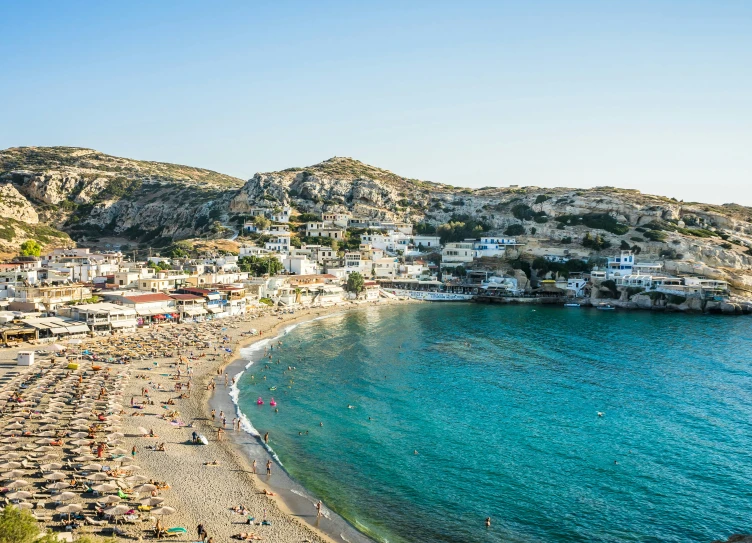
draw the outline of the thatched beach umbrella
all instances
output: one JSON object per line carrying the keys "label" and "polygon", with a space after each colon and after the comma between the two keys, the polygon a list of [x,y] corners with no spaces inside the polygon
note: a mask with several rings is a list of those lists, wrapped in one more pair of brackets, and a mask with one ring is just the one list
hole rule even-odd
{"label": "thatched beach umbrella", "polygon": [[11,492],[6,494],[5,497],[12,500],[22,500],[27,499],[33,496],[33,493],[26,491],[17,491]]}
{"label": "thatched beach umbrella", "polygon": [[65,502],[70,501],[77,497],[77,494],[72,492],[63,492],[55,497],[55,501],[60,502]]}
{"label": "thatched beach umbrella", "polygon": [[83,506],[80,504],[68,504],[64,505],[57,506],[55,510],[61,513],[68,514],[68,518],[69,520],[72,513],[77,513],[83,510]]}
{"label": "thatched beach umbrella", "polygon": [[152,484],[143,484],[139,486],[138,486],[133,489],[135,492],[142,493],[146,492],[149,493],[154,491],[158,489],[157,488],[156,486]]}
{"label": "thatched beach umbrella", "polygon": [[46,472],[59,470],[63,468],[63,464],[59,463],[48,463],[50,464],[46,464],[40,465],[40,469],[42,472]]}
{"label": "thatched beach umbrella", "polygon": [[126,476],[125,481],[129,483],[141,483],[145,482],[149,480],[148,477],[147,477],[140,475],[133,475],[128,477],[127,478]]}
{"label": "thatched beach umbrella", "polygon": [[104,468],[102,464],[95,463],[91,463],[85,465],[81,467],[81,470],[86,471],[100,471]]}
{"label": "thatched beach umbrella", "polygon": [[57,491],[62,490],[71,486],[69,483],[63,481],[59,481],[57,482],[56,482],[46,486],[47,489]]}
{"label": "thatched beach umbrella", "polygon": [[34,506],[32,503],[28,502],[21,502],[14,505],[14,506],[21,509],[31,510]]}
{"label": "thatched beach umbrella", "polygon": [[128,505],[119,504],[104,510],[104,513],[113,517],[122,515],[126,513],[131,509]]}
{"label": "thatched beach umbrella", "polygon": [[13,479],[17,479],[23,476],[27,475],[27,471],[22,469],[16,469],[3,474],[3,478],[9,480]]}
{"label": "thatched beach umbrella", "polygon": [[109,478],[110,477],[103,473],[99,472],[100,473],[94,473],[87,476],[86,477],[87,480],[94,481],[103,481],[109,479]]}
{"label": "thatched beach umbrella", "polygon": [[67,479],[67,475],[59,471],[54,471],[54,472],[43,475],[43,479],[50,481],[59,481]]}
{"label": "thatched beach umbrella", "polygon": [[176,509],[167,506],[163,506],[158,508],[150,510],[150,513],[154,515],[161,516],[171,515],[175,513]]}
{"label": "thatched beach umbrella", "polygon": [[[105,504],[115,504],[119,503],[121,500],[120,496],[114,495],[109,495],[100,500],[98,500],[98,503]],[[97,485],[100,486],[102,485]]]}
{"label": "thatched beach umbrella", "polygon": [[146,506],[153,506],[160,505],[163,501],[164,503],[164,498],[154,496],[156,497],[149,497],[139,500],[139,503]]}
{"label": "thatched beach umbrella", "polygon": [[10,489],[22,488],[30,485],[31,483],[25,480],[18,479],[13,481],[6,486]]}

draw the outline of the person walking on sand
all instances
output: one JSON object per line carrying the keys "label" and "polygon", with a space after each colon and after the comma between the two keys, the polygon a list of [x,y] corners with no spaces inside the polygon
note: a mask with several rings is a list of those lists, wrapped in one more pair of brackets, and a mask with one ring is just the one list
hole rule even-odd
{"label": "person walking on sand", "polygon": [[266,473],[267,475],[271,475],[271,467],[272,465],[271,460],[267,460],[266,467]]}
{"label": "person walking on sand", "polygon": [[255,474],[256,474],[256,472],[257,462],[255,458],[252,463],[252,473]]}
{"label": "person walking on sand", "polygon": [[131,453],[132,457],[135,457],[136,455],[136,447],[135,444],[132,448]]}
{"label": "person walking on sand", "polygon": [[204,530],[203,524],[199,523],[197,526],[197,537],[200,539],[202,539],[202,534]]}
{"label": "person walking on sand", "polygon": [[220,426],[217,430],[217,441],[222,441],[222,438],[223,430]]}
{"label": "person walking on sand", "polygon": [[212,408],[211,413],[212,421],[215,417],[216,411],[217,410],[213,409]]}

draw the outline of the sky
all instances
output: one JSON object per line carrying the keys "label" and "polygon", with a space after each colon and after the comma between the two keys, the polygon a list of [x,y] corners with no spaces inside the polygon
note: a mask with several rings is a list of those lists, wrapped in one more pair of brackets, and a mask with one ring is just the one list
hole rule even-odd
{"label": "sky", "polygon": [[744,1],[493,1],[271,1],[45,2],[0,0],[0,147],[60,145],[90,147],[114,155],[199,166],[244,178],[263,172],[313,164],[334,156],[348,156],[405,176],[466,187],[519,185],[549,187],[619,186],[696,202],[752,204],[752,2]]}

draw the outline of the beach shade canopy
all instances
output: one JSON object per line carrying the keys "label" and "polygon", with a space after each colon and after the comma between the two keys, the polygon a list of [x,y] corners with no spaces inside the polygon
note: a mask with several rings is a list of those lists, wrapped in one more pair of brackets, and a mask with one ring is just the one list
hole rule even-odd
{"label": "beach shade canopy", "polygon": [[114,491],[118,488],[117,485],[110,483],[102,483],[92,487],[93,489],[94,490],[101,493]]}
{"label": "beach shade canopy", "polygon": [[104,510],[104,513],[111,516],[118,516],[123,515],[128,512],[131,508],[130,506],[121,504],[119,504]]}
{"label": "beach shade canopy", "polygon": [[142,483],[148,481],[148,477],[147,477],[140,475],[135,475],[124,478],[126,479],[124,480],[129,483]]}
{"label": "beach shade canopy", "polygon": [[85,465],[81,467],[81,470],[86,471],[101,471],[103,468],[102,464],[95,463],[91,463]]}
{"label": "beach shade canopy", "polygon": [[62,513],[70,515],[71,514],[81,512],[83,509],[83,505],[79,504],[64,504],[56,507],[56,511]]}
{"label": "beach shade canopy", "polygon": [[161,516],[170,515],[175,513],[176,509],[167,506],[163,506],[158,508],[150,510],[150,514]]}
{"label": "beach shade canopy", "polygon": [[69,483],[63,481],[59,481],[54,483],[47,486],[46,488],[50,490],[61,490],[67,488],[71,486]]}
{"label": "beach shade canopy", "polygon": [[87,480],[94,481],[103,481],[109,479],[109,477],[105,474],[100,472],[98,473],[94,473],[87,476],[86,477]]}
{"label": "beach shade canopy", "polygon": [[13,481],[6,486],[10,489],[22,488],[30,485],[31,483],[25,480],[18,479]]}
{"label": "beach shade canopy", "polygon": [[80,462],[86,462],[97,459],[96,458],[96,456],[89,454],[83,454],[85,455],[78,456],[74,458],[75,461]]}
{"label": "beach shade canopy", "polygon": [[51,452],[55,450],[57,450],[53,447],[48,445],[44,445],[34,449],[35,452]]}
{"label": "beach shade canopy", "polygon": [[57,343],[54,343],[45,348],[44,350],[54,352],[58,352],[63,351],[67,348]]}
{"label": "beach shade canopy", "polygon": [[36,459],[38,461],[47,461],[54,460],[58,459],[56,455],[51,453],[48,453]]}
{"label": "beach shade canopy", "polygon": [[18,459],[20,456],[18,453],[14,452],[7,452],[7,453],[0,455],[0,459],[4,460],[5,461]]}
{"label": "beach shade canopy", "polygon": [[17,479],[27,474],[26,470],[21,470],[17,469],[6,473],[2,476],[6,479]]}
{"label": "beach shade canopy", "polygon": [[89,432],[79,431],[81,432],[76,432],[70,435],[71,438],[79,439],[83,438],[87,438],[89,434],[87,433]]}
{"label": "beach shade canopy", "polygon": [[164,503],[164,498],[160,497],[149,497],[139,500],[139,503],[146,506],[153,506],[160,505],[163,501]]}
{"label": "beach shade canopy", "polygon": [[47,472],[62,469],[63,465],[64,464],[58,463],[51,463],[47,464],[44,464],[40,466],[40,468],[43,472]]}
{"label": "beach shade canopy", "polygon": [[[119,503],[121,500],[120,496],[115,495],[109,495],[98,501],[98,503],[105,504],[115,504]],[[97,485],[100,486],[102,485]]]}
{"label": "beach shade canopy", "polygon": [[65,502],[70,501],[77,497],[77,494],[76,494],[72,492],[63,492],[55,497],[55,501],[61,502]]}
{"label": "beach shade canopy", "polygon": [[90,443],[90,440],[82,439],[79,439],[69,442],[73,445],[86,445]]}
{"label": "beach shade canopy", "polygon": [[11,461],[0,464],[0,471],[4,471],[21,468],[23,467],[21,463],[14,461]]}
{"label": "beach shade canopy", "polygon": [[54,471],[43,476],[44,479],[50,481],[60,481],[66,479],[67,477],[65,474],[59,471]]}
{"label": "beach shade canopy", "polygon": [[29,502],[21,502],[14,505],[20,509],[24,509],[29,510],[33,508],[33,504]]}
{"label": "beach shade canopy", "polygon": [[149,434],[149,432],[146,428],[142,427],[139,426],[137,429],[140,434],[143,435]]}
{"label": "beach shade canopy", "polygon": [[122,470],[127,471],[137,471],[143,469],[139,466],[134,464],[130,465],[126,465],[122,466]]}
{"label": "beach shade canopy", "polygon": [[139,486],[138,486],[133,489],[136,492],[140,493],[147,492],[151,492],[158,489],[157,488],[156,486],[152,484],[144,484]]}
{"label": "beach shade canopy", "polygon": [[23,427],[23,425],[18,422],[14,422],[5,427],[5,428],[9,430],[15,430],[22,429]]}
{"label": "beach shade canopy", "polygon": [[22,500],[27,499],[33,496],[33,493],[26,491],[18,491],[14,492],[6,493],[5,497],[12,500]]}
{"label": "beach shade canopy", "polygon": [[55,432],[51,430],[47,430],[48,431],[39,432],[41,433],[37,434],[39,437],[52,438],[56,436]]}
{"label": "beach shade canopy", "polygon": [[115,455],[127,454],[129,452],[128,451],[122,448],[117,448],[110,450],[110,454]]}

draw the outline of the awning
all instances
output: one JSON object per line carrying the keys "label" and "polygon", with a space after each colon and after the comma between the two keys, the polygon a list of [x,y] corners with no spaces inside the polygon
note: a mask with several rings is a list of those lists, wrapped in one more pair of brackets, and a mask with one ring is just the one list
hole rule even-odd
{"label": "awning", "polygon": [[208,312],[205,309],[201,308],[195,308],[191,309],[185,309],[184,314],[191,316],[195,316],[204,315]]}
{"label": "awning", "polygon": [[79,324],[77,325],[67,326],[67,331],[72,334],[77,333],[84,333],[89,332],[89,328],[87,325],[83,324]]}
{"label": "awning", "polygon": [[207,294],[206,297],[209,300],[218,300],[221,298],[220,294],[216,293],[209,293],[211,294]]}
{"label": "awning", "polygon": [[164,314],[165,312],[164,308],[145,308],[141,309],[136,309],[138,316],[151,316]]}
{"label": "awning", "polygon": [[211,313],[215,314],[217,313],[221,313],[223,310],[223,308],[219,307],[208,307],[207,310]]}
{"label": "awning", "polygon": [[138,322],[134,319],[128,319],[126,320],[112,321],[111,326],[113,329],[129,327],[136,327]]}

